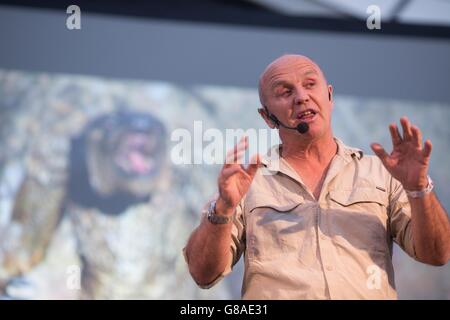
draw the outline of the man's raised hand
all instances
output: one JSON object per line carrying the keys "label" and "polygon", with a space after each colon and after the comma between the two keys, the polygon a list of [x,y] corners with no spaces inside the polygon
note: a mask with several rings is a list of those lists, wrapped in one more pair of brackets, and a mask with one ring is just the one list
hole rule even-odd
{"label": "man's raised hand", "polygon": [[380,159],[390,174],[395,178],[402,183],[403,187],[407,190],[423,190],[428,184],[427,174],[432,146],[430,140],[426,140],[422,147],[422,135],[420,131],[416,126],[412,126],[410,122],[405,116],[400,119],[403,130],[403,136],[401,136],[396,124],[392,123],[389,127],[392,139],[393,149],[389,155],[379,143],[371,143],[371,148]]}
{"label": "man's raised hand", "polygon": [[242,165],[242,159],[248,146],[248,137],[244,136],[236,146],[227,153],[225,163],[220,172],[218,180],[219,197],[216,204],[216,212],[219,214],[233,214],[236,207],[247,192],[261,162],[259,155],[253,156],[247,168]]}

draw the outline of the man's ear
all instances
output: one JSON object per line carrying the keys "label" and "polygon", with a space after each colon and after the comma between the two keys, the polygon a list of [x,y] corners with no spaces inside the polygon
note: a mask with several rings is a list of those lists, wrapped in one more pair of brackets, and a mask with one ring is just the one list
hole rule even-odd
{"label": "man's ear", "polygon": [[264,120],[268,126],[272,129],[276,128],[275,127],[275,124],[273,122],[269,117],[265,108],[258,108],[258,112]]}
{"label": "man's ear", "polygon": [[328,85],[328,90],[329,100],[331,105],[331,109],[333,109],[334,105],[333,93],[333,89],[332,85]]}

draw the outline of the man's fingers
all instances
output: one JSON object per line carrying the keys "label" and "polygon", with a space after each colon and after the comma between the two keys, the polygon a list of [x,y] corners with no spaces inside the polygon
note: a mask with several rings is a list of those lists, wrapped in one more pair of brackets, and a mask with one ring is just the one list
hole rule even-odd
{"label": "man's fingers", "polygon": [[230,166],[226,168],[223,169],[221,174],[222,178],[222,179],[226,179],[236,173],[243,170],[241,166],[235,165],[237,166]]}
{"label": "man's fingers", "polygon": [[248,146],[248,138],[247,136],[243,136],[240,140],[234,147],[234,148],[228,151],[228,153],[235,153],[240,151],[241,150],[245,150]]}
{"label": "man's fingers", "polygon": [[403,130],[403,139],[407,141],[411,140],[412,138],[411,124],[410,123],[407,117],[402,117],[400,120]]}
{"label": "man's fingers", "polygon": [[243,136],[235,147],[236,147],[236,150],[243,150],[247,149],[248,145],[248,138],[247,136]]}
{"label": "man's fingers", "polygon": [[425,158],[429,158],[431,154],[432,148],[432,144],[430,140],[428,138],[425,142],[424,147],[422,153],[423,151],[423,155]]}
{"label": "man's fingers", "polygon": [[387,159],[389,158],[389,155],[381,145],[377,143],[372,143],[371,146],[372,149],[376,155],[380,158],[384,165],[385,164],[386,164]]}
{"label": "man's fingers", "polygon": [[252,179],[256,173],[258,168],[261,164],[261,158],[258,154],[253,156],[250,163],[247,168],[243,168],[245,167],[241,165],[231,165],[225,166],[222,170],[221,175],[222,179],[226,179],[234,174],[238,172],[244,172],[248,174]]}
{"label": "man's fingers", "polygon": [[233,149],[229,150],[226,155],[225,162],[226,165],[237,163],[239,162],[242,157],[242,153],[243,155],[248,147],[248,136],[244,136],[240,139],[239,143],[236,144]]}
{"label": "man's fingers", "polygon": [[240,150],[242,151],[233,152],[228,154],[225,160],[225,164],[228,165],[240,163],[242,163],[242,158],[245,153],[245,150]]}
{"label": "man's fingers", "polygon": [[261,157],[257,154],[253,156],[247,169],[245,170],[248,175],[253,178],[257,171],[257,170],[261,163]]}
{"label": "man's fingers", "polygon": [[394,147],[398,145],[402,142],[402,138],[401,137],[397,126],[395,123],[391,123],[389,126],[390,134],[391,132],[392,142]]}
{"label": "man's fingers", "polygon": [[422,135],[419,129],[415,126],[411,126],[412,138],[412,140],[416,146],[416,147],[421,148],[422,146]]}

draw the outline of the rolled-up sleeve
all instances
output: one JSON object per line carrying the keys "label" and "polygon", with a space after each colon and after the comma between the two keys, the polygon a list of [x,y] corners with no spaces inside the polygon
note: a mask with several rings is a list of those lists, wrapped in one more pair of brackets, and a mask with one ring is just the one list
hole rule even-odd
{"label": "rolled-up sleeve", "polygon": [[411,220],[411,209],[409,201],[401,183],[392,177],[391,184],[390,208],[389,217],[389,225],[392,238],[408,255],[417,260],[414,244]]}

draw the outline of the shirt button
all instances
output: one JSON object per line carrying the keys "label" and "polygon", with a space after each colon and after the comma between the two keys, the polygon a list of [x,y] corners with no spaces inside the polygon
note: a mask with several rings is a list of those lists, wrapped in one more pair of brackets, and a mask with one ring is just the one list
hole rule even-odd
{"label": "shirt button", "polygon": [[333,267],[329,265],[327,266],[326,267],[326,268],[328,271],[332,271],[333,269]]}

